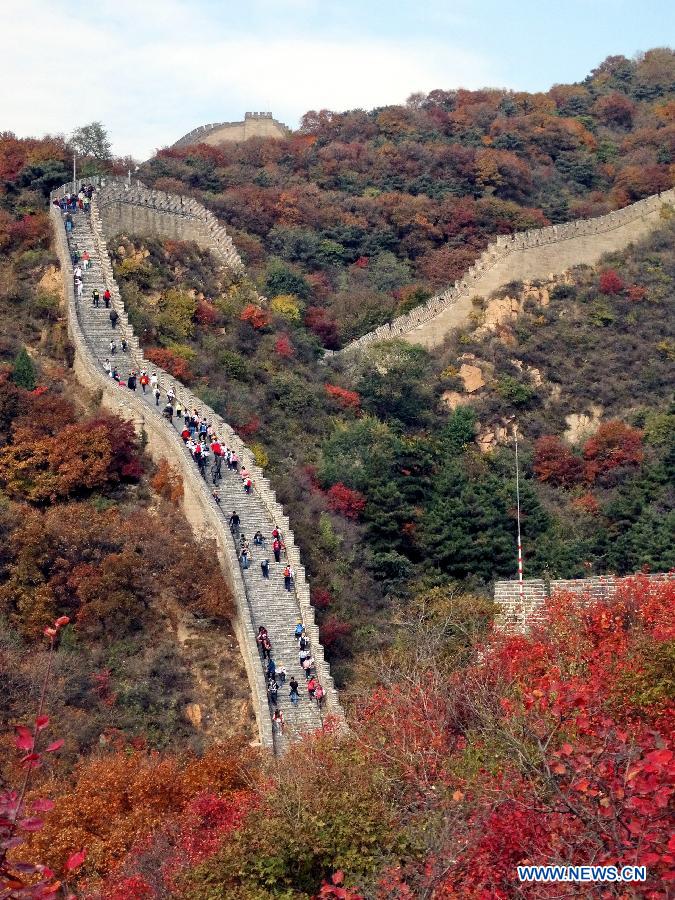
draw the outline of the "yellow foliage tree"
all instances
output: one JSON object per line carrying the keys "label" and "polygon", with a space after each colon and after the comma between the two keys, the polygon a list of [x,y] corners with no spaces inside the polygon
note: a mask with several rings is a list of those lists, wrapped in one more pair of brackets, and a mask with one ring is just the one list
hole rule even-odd
{"label": "yellow foliage tree", "polygon": [[273,313],[291,322],[299,322],[301,317],[301,312],[302,306],[300,301],[294,294],[283,294],[275,297],[271,300],[270,307]]}

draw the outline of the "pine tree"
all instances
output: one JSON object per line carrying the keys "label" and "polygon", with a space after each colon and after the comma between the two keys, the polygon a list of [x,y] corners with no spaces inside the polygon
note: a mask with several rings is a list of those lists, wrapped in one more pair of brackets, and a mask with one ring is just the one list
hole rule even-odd
{"label": "pine tree", "polygon": [[23,347],[16,356],[13,367],[12,374],[12,380],[19,386],[29,391],[34,390],[37,384],[36,377],[36,368],[25,347]]}

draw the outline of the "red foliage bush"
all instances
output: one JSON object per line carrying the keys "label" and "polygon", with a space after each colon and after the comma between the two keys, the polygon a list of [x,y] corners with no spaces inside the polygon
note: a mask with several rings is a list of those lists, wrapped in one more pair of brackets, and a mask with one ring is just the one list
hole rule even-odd
{"label": "red foliage bush", "polygon": [[366,502],[365,498],[357,491],[349,488],[340,482],[331,487],[326,493],[328,500],[328,504],[331,509],[350,519],[357,519],[365,508]]}
{"label": "red foliage bush", "polygon": [[636,285],[630,285],[626,290],[626,294],[628,299],[633,302],[639,302],[645,299],[647,295],[647,289],[643,286],[635,284]]}
{"label": "red foliage bush", "polygon": [[352,628],[352,624],[340,620],[336,617],[331,615],[325,621],[321,623],[320,632],[321,642],[326,650],[334,650],[338,644],[351,634]]}
{"label": "red foliage bush", "polygon": [[599,288],[602,293],[610,295],[614,295],[622,293],[625,287],[624,282],[615,270],[609,269],[601,273],[599,281]]}
{"label": "red foliage bush", "polygon": [[289,338],[286,334],[282,334],[276,339],[274,347],[275,351],[281,358],[291,358],[295,352],[294,348]]}
{"label": "red foliage bush", "polygon": [[197,303],[195,314],[195,318],[199,324],[205,327],[212,327],[219,319],[219,314],[217,309],[210,303],[204,299],[200,299]]}
{"label": "red foliage bush", "polygon": [[361,400],[360,395],[356,392],[330,384],[326,384],[325,389],[327,394],[336,401],[339,406],[344,409],[350,409],[356,411],[360,410]]}
{"label": "red foliage bush", "polygon": [[269,325],[270,319],[268,313],[260,307],[254,304],[248,304],[242,311],[240,315],[240,321],[249,322],[257,331]]}
{"label": "red foliage bush", "polygon": [[187,361],[182,357],[170,350],[162,348],[149,348],[144,351],[148,360],[157,366],[167,371],[171,376],[184,383],[189,384],[193,380],[194,376]]}
{"label": "red foliage bush", "polygon": [[593,516],[597,515],[600,510],[600,505],[596,497],[590,493],[586,493],[572,501],[572,507],[582,513]]}
{"label": "red foliage bush", "polygon": [[595,435],[586,442],[583,448],[583,456],[586,461],[585,470],[585,477],[588,482],[592,482],[598,477],[619,466],[632,465],[640,465],[644,458],[644,452],[642,448],[642,432],[629,426],[618,420],[611,420],[600,425]]}
{"label": "red foliage bush", "polygon": [[237,432],[244,437],[250,436],[258,431],[261,423],[260,419],[257,415],[253,415],[247,422],[237,426]]}
{"label": "red foliage bush", "polygon": [[315,588],[312,590],[311,599],[312,605],[317,609],[327,609],[331,603],[331,596],[329,591],[323,588]]}
{"label": "red foliage bush", "polygon": [[332,319],[327,311],[321,307],[310,307],[306,310],[305,317],[305,326],[315,334],[317,335],[327,349],[337,349],[339,345],[339,339],[337,323]]}
{"label": "red foliage bush", "polygon": [[533,468],[535,474],[539,481],[546,482],[557,486],[570,487],[582,481],[584,476],[584,467],[583,460],[574,455],[570,447],[559,438],[555,436],[548,435],[540,438],[536,441]]}

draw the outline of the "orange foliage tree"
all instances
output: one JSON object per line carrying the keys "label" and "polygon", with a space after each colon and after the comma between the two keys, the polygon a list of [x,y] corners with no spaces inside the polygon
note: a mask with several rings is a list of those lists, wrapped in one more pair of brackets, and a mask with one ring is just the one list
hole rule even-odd
{"label": "orange foliage tree", "polygon": [[34,439],[24,432],[17,436],[21,439],[0,450],[0,482],[10,496],[39,504],[82,495],[96,489],[102,489],[123,481],[135,480],[141,475],[141,466],[132,425],[107,414],[103,414],[86,422],[67,425],[56,434]]}
{"label": "orange foliage tree", "polygon": [[126,750],[83,761],[77,765],[72,776],[72,787],[63,783],[54,786],[55,807],[45,816],[43,829],[31,837],[29,845],[33,853],[47,860],[57,871],[62,871],[72,846],[87,846],[87,857],[82,873],[90,884],[108,875],[140,841],[149,837],[158,829],[166,833],[170,823],[178,823],[178,833],[172,840],[182,846],[187,858],[195,862],[208,851],[209,836],[199,832],[198,826],[204,819],[203,799],[200,813],[200,798],[209,797],[237,800],[233,812],[234,821],[254,804],[254,797],[248,789],[255,753],[239,745],[213,747],[201,758],[151,754]]}

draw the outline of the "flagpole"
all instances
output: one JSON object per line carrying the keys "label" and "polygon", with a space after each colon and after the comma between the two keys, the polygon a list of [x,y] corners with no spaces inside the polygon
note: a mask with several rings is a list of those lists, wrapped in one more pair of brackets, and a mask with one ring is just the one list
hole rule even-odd
{"label": "flagpole", "polygon": [[515,422],[513,424],[513,430],[515,445],[516,488],[517,508],[517,535],[518,567],[519,597],[521,605],[524,601],[523,566],[523,561],[521,531],[521,516],[520,499],[519,476],[519,464],[518,449],[517,426]]}

